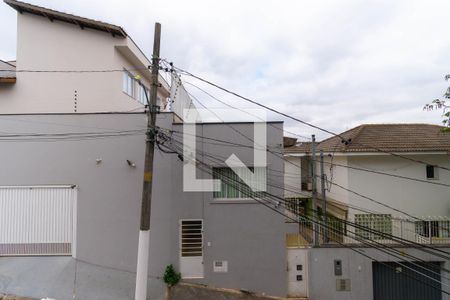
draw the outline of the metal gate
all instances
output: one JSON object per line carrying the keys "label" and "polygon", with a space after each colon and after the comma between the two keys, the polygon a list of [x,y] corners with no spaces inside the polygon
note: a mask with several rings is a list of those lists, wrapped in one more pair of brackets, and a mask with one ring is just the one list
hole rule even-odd
{"label": "metal gate", "polygon": [[76,209],[76,188],[68,186],[0,186],[0,256],[33,255],[69,255],[73,254],[74,221]]}
{"label": "metal gate", "polygon": [[[382,263],[376,262],[372,262],[373,272],[373,290],[374,300],[421,300],[425,299],[430,300],[442,300],[441,289],[440,263],[436,262],[423,263],[419,262],[409,263],[411,262],[401,262],[402,265],[394,262],[386,262]],[[412,270],[417,270],[420,274]]]}

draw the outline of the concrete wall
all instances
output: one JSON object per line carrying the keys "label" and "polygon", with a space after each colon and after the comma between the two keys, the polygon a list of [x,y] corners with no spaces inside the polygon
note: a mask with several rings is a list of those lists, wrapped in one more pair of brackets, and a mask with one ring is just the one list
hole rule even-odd
{"label": "concrete wall", "polygon": [[[373,300],[373,288],[372,261],[350,249],[340,248],[312,248],[314,249],[297,250],[300,251],[310,251],[309,274],[309,299],[346,300]],[[408,254],[416,256],[427,261],[442,261],[442,268],[448,268],[450,263],[414,248],[400,249]],[[388,262],[397,260],[379,251],[369,248],[358,248],[357,250],[362,252],[372,257],[378,261]],[[351,287],[351,291],[336,291],[336,279],[350,279]],[[342,261],[342,276],[334,276],[334,260],[338,259]],[[449,280],[442,278],[443,289],[448,291],[448,287],[444,286],[449,284]],[[450,299],[448,295],[443,294],[442,300],[446,300]],[[448,248],[442,248],[442,250],[448,251]]]}
{"label": "concrete wall", "polygon": [[[130,38],[113,37],[108,33],[86,28],[82,29],[76,25],[57,21],[51,22],[46,18],[24,13],[18,14],[17,27],[17,70],[115,70],[145,68],[151,64]],[[0,85],[0,112],[5,113],[41,113],[104,112],[119,112],[143,109],[143,105],[135,99],[122,92],[122,72],[82,73],[39,73],[17,72],[17,83]],[[150,88],[150,75],[148,71],[132,71],[133,75],[141,75],[143,84]],[[162,100],[169,95],[161,89],[159,95]],[[120,46],[121,51],[115,46]]]}
{"label": "concrete wall", "polygon": [[[169,169],[162,165],[157,166],[156,174],[167,174],[155,177],[155,199],[154,210],[159,212],[152,221],[154,233],[151,237],[151,244],[158,239],[158,246],[150,260],[150,264],[162,273],[167,264],[172,263],[178,268],[179,262],[179,219],[199,218],[204,220],[204,235],[205,249],[204,268],[205,278],[192,281],[206,284],[229,288],[242,288],[274,295],[285,296],[287,292],[286,275],[285,228],[284,217],[253,201],[215,201],[211,192],[183,192],[181,184],[169,184],[182,182],[181,162],[173,154],[172,167]],[[246,136],[253,138],[253,124],[233,124],[233,129],[222,124],[209,124],[197,127],[197,135],[218,140],[226,140],[232,143],[253,146],[252,142],[233,131],[237,130]],[[253,165],[253,149],[246,147],[226,146],[218,145],[210,140],[205,139],[197,146],[199,151],[216,156],[218,161],[205,156],[201,159],[206,163],[216,166],[225,166],[224,160],[234,152],[248,166]],[[268,154],[268,182],[283,180],[283,163],[279,156]],[[280,129],[267,126],[268,147],[278,148],[281,152],[282,136],[277,134]],[[228,273],[213,273],[213,260],[228,260]],[[268,186],[269,193],[283,197],[282,190]],[[198,171],[197,178],[211,178],[210,174]],[[182,125],[174,125],[174,131],[182,131]],[[167,235],[162,228],[170,228],[171,234]],[[282,123],[273,123],[276,127],[281,127]],[[174,134],[181,141],[181,135]]]}
{"label": "concrete wall", "polygon": [[[77,231],[77,258],[85,263],[132,274],[136,268],[136,263],[145,142],[144,134],[138,135],[89,140],[63,141],[31,141],[1,142],[0,152],[0,184],[5,185],[39,185],[74,184],[78,186]],[[285,296],[287,292],[286,273],[285,228],[284,218],[254,201],[230,202],[217,202],[212,197],[212,193],[192,192],[183,192],[182,181],[182,162],[173,154],[167,154],[157,150],[155,154],[155,164],[150,243],[149,299],[160,299],[164,294],[164,285],[160,279],[168,263],[179,267],[179,220],[185,218],[200,218],[204,220],[204,278],[194,281],[216,286],[250,290],[274,295]],[[114,130],[127,130],[142,129],[146,128],[146,117],[142,114],[71,114],[65,115],[0,115],[0,126],[4,132],[13,133],[103,132]],[[199,139],[199,149],[218,157],[227,157],[234,152],[249,166],[253,163],[252,148],[218,146]],[[11,262],[0,257],[0,273],[3,262],[9,265],[5,277],[0,277],[0,285],[8,282],[8,291],[15,292],[18,283],[32,286],[36,283],[29,277],[11,282],[10,277],[22,278],[23,263],[20,258]],[[232,134],[232,129],[222,124],[198,125],[198,135],[245,144],[252,145],[247,139]],[[283,164],[281,159],[274,155],[268,155],[269,172],[268,181],[282,180]],[[164,128],[182,131],[182,125],[172,125],[174,114],[158,114],[158,125]],[[275,134],[279,129],[268,128],[268,141],[270,147],[282,149],[282,135]],[[228,260],[229,273],[213,273],[212,260]],[[236,129],[252,138],[253,126],[249,124],[234,124]],[[134,288],[134,280],[129,280],[123,299],[128,299]],[[269,188],[269,192],[283,197],[282,190]],[[114,294],[115,284],[109,283],[104,286]],[[135,162],[137,168],[132,168],[127,164],[126,159]],[[197,176],[207,178],[209,174],[199,172]],[[39,263],[43,258],[34,258],[32,262]],[[43,265],[39,272],[48,272]],[[95,283],[96,275],[89,275]],[[32,294],[16,293],[27,296],[36,296]],[[282,128],[282,122],[273,124]],[[96,164],[97,159],[103,160],[100,164]],[[50,284],[43,282],[43,288]],[[181,135],[173,135],[181,140]],[[205,163],[212,163],[205,158]]]}

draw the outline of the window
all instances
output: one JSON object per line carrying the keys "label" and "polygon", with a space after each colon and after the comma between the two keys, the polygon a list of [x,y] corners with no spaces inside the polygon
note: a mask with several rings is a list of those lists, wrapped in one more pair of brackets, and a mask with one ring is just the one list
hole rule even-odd
{"label": "window", "polygon": [[203,236],[202,220],[181,220],[181,257],[185,257],[202,256],[203,246],[203,239],[202,234]]}
{"label": "window", "polygon": [[[238,199],[245,198],[251,198],[260,196],[264,192],[256,192],[251,189],[231,168],[225,167],[221,167],[217,168],[213,168],[213,179],[220,179],[220,191],[214,193],[214,198]],[[252,168],[248,168],[255,173],[256,183],[262,187],[265,182],[263,182],[266,178],[266,168],[262,167]]]}
{"label": "window", "polygon": [[138,98],[137,100],[144,105],[147,105],[148,103],[147,96],[149,100],[149,91],[146,87],[139,83]]}
{"label": "window", "polygon": [[129,95],[129,96],[134,97],[134,79],[133,77],[128,71],[124,70],[123,75],[123,92],[124,92]]}
{"label": "window", "polygon": [[437,174],[435,166],[431,165],[426,165],[426,173],[427,179],[437,179]]}
{"label": "window", "polygon": [[[392,235],[392,216],[389,214],[355,214],[355,223],[360,226],[355,227],[356,238],[373,239],[378,239],[376,240],[385,239],[390,239],[387,237],[376,233],[378,232],[383,233],[388,235]],[[369,231],[371,230],[376,231],[376,232]]]}
{"label": "window", "polygon": [[450,237],[449,231],[450,229],[450,221],[419,221],[415,222],[415,232],[420,235],[424,237],[430,237],[430,233],[432,237],[446,238]]}

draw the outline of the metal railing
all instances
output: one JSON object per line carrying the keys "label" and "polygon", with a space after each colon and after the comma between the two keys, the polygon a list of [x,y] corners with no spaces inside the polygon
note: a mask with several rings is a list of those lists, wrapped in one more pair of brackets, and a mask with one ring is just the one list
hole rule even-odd
{"label": "metal railing", "polygon": [[[328,216],[328,227],[319,225],[320,235],[320,244],[324,244],[326,235],[329,244],[365,244],[369,241],[378,243],[395,245],[407,241],[422,244],[433,244],[450,245],[450,217],[437,217],[422,221],[411,220],[391,217],[390,215],[369,215],[362,217],[356,217],[349,218],[349,222],[332,216]],[[292,234],[288,235],[287,242],[288,247],[301,247],[313,245],[313,223],[309,218],[299,217],[299,229],[298,234]],[[293,216],[296,215],[291,211],[287,212]],[[325,216],[321,216],[322,224]]]}

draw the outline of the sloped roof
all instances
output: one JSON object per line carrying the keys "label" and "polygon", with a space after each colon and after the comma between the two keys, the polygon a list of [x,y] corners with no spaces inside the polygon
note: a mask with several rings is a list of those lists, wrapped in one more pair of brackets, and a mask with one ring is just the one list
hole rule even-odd
{"label": "sloped roof", "polygon": [[287,153],[310,153],[311,151],[311,147],[312,143],[310,142],[300,142],[302,143],[297,143],[295,146],[287,147],[284,148],[284,152]]}
{"label": "sloped roof", "polygon": [[[317,151],[322,150],[325,152],[377,152],[381,151],[392,152],[433,152],[437,151],[450,152],[450,134],[441,132],[442,126],[427,124],[363,124],[340,134],[341,138],[336,136],[321,141],[317,146]],[[301,145],[292,147],[285,148],[285,152],[309,153],[311,148],[305,150],[305,146]],[[341,136],[345,139],[351,142],[347,143],[342,141]]]}
{"label": "sloped roof", "polygon": [[99,21],[78,16],[66,13],[61,12],[27,3],[15,0],[4,0],[4,2],[16,10],[20,13],[24,12],[45,17],[52,21],[56,20],[77,25],[81,28],[88,28],[101,31],[107,32],[115,36],[123,37],[127,37],[127,33],[119,26]]}

